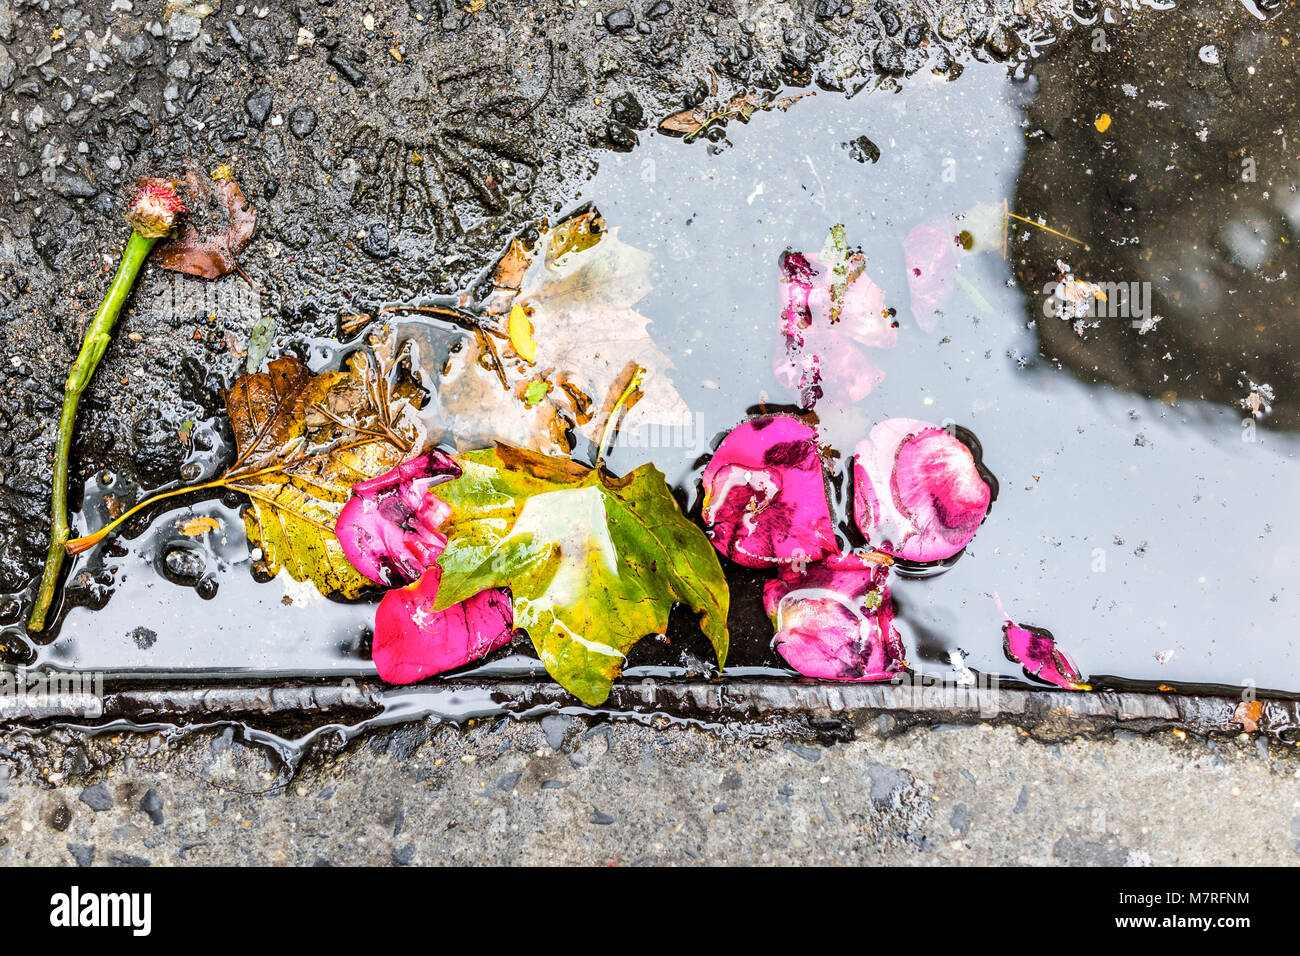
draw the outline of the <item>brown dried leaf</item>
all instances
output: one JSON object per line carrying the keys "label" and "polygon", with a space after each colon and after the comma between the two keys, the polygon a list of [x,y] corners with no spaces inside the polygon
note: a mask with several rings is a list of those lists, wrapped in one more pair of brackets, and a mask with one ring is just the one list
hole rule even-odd
{"label": "brown dried leaf", "polygon": [[285,568],[296,581],[311,580],[322,593],[354,598],[370,583],[346,560],[334,534],[334,525],[354,483],[378,476],[420,452],[427,434],[417,406],[423,391],[411,382],[396,377],[393,353],[382,345],[373,352],[359,350],[351,355],[346,369],[314,375],[293,356],[273,360],[267,371],[242,376],[223,395],[236,443],[237,459],[219,483],[248,496],[252,503],[243,515],[250,544],[263,552],[255,567],[270,576]]}
{"label": "brown dried leaf", "polygon": [[668,135],[679,136],[689,135],[698,131],[708,119],[701,111],[690,109],[673,114],[663,120],[659,125],[659,131]]}
{"label": "brown dried leaf", "polygon": [[185,184],[186,215],[179,235],[159,243],[154,252],[155,261],[164,268],[210,279],[226,275],[236,269],[238,256],[248,244],[256,225],[256,214],[233,178],[212,179],[192,165],[187,168]]}
{"label": "brown dried leaf", "polygon": [[776,99],[765,108],[786,111],[795,103],[804,98],[810,96],[814,96],[816,91],[808,91],[801,93],[787,96]]}
{"label": "brown dried leaf", "polygon": [[523,278],[532,257],[530,251],[519,238],[515,237],[497,265],[493,277],[494,286],[498,289],[516,292],[520,289]]}
{"label": "brown dried leaf", "polygon": [[1263,710],[1263,702],[1258,700],[1240,702],[1234,712],[1232,720],[1241,725],[1243,732],[1250,733],[1258,732],[1259,723]]}

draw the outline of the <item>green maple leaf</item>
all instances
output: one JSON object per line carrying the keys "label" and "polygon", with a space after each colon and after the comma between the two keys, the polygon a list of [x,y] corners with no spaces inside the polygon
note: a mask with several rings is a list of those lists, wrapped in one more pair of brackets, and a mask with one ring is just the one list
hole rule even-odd
{"label": "green maple leaf", "polygon": [[445,608],[488,588],[507,587],[512,591],[516,625],[527,630],[545,667],[555,680],[588,705],[604,703],[631,647],[645,635],[664,633],[673,603],[683,602],[699,613],[702,630],[713,645],[720,667],[725,664],[729,641],[726,623],[730,596],[716,552],[703,532],[683,515],[659,471],[648,464],[619,479],[568,461],[502,445],[458,457],[464,475],[437,490],[453,511],[442,529],[451,540],[439,563],[443,570],[436,607]]}

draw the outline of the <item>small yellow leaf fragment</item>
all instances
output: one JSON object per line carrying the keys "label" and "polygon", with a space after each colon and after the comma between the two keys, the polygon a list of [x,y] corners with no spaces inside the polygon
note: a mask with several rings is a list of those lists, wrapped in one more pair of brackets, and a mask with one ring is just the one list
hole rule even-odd
{"label": "small yellow leaf fragment", "polygon": [[198,537],[208,532],[218,530],[220,526],[219,522],[214,518],[209,516],[203,516],[190,519],[186,521],[178,522],[178,527],[183,535],[191,537]]}
{"label": "small yellow leaf fragment", "polygon": [[1098,131],[1104,133],[1110,126],[1112,121],[1110,115],[1107,113],[1103,113],[1095,120],[1094,125]]}
{"label": "small yellow leaf fragment", "polygon": [[515,303],[510,312],[508,326],[509,337],[511,345],[519,356],[529,363],[536,362],[537,344],[533,336],[534,329],[523,306]]}

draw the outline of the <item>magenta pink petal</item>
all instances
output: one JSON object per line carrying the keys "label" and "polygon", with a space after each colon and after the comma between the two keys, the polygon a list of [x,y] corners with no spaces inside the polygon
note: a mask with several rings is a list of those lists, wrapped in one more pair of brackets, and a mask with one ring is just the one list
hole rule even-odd
{"label": "magenta pink petal", "polygon": [[785,301],[785,306],[782,313],[783,323],[783,333],[788,336],[796,336],[811,324],[811,315],[809,301],[817,271],[802,253],[788,252],[780,259],[780,268]]}
{"label": "magenta pink petal", "polygon": [[824,263],[820,256],[787,251],[780,260],[783,347],[774,360],[774,372],[783,385],[798,393],[803,408],[812,408],[824,397],[837,407],[861,401],[884,376],[884,372],[869,359],[867,349],[894,347],[898,332],[884,310],[884,292],[859,268],[846,277],[837,319],[833,315],[832,287],[835,279],[833,264]]}
{"label": "magenta pink petal", "polygon": [[950,215],[922,223],[910,232],[904,242],[904,252],[913,318],[924,331],[931,332],[937,327],[936,311],[942,307],[950,291],[958,260],[958,246],[955,240],[959,230],[956,221]]}
{"label": "magenta pink petal", "polygon": [[1009,659],[1022,664],[1027,675],[1063,688],[1075,690],[1091,690],[1090,686],[1068,654],[1058,647],[1051,632],[1042,628],[1017,624],[1003,613],[1004,651]]}
{"label": "magenta pink petal", "polygon": [[906,666],[905,653],[899,635],[893,625],[893,609],[887,582],[888,568],[855,559],[831,556],[826,563],[809,566],[802,573],[787,571],[764,586],[764,605],[777,631],[773,642],[778,652],[799,673],[814,678],[857,682],[889,680]]}
{"label": "magenta pink petal", "polygon": [[394,586],[414,581],[433,565],[446,546],[447,538],[437,530],[449,513],[448,505],[430,492],[433,486],[460,476],[460,469],[452,459],[441,451],[435,450],[404,463],[381,476],[356,484],[335,525],[335,533],[349,562],[368,578],[377,583]]}
{"label": "magenta pink petal", "polygon": [[837,550],[815,430],[792,417],[778,414],[745,422],[728,434],[705,469],[703,517],[711,540],[720,553],[747,567],[764,568],[811,562]]}
{"label": "magenta pink petal", "polygon": [[942,428],[921,421],[899,418],[877,424],[856,450],[854,464],[854,516],[858,527],[877,550],[911,561],[930,562],[953,557],[970,542],[987,513],[992,497],[991,489],[980,474],[969,448]]}
{"label": "magenta pink petal", "polygon": [[513,610],[509,593],[499,590],[485,590],[464,601],[440,611],[433,610],[442,569],[435,565],[426,570],[415,583],[388,591],[377,607],[372,657],[381,679],[394,685],[411,683],[477,660],[509,642],[513,633]]}

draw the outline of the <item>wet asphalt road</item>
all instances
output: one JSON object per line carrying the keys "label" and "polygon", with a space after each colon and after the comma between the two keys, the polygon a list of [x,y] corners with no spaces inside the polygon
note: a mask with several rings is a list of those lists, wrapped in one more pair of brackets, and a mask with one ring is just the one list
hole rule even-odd
{"label": "wet asphalt road", "polygon": [[[43,548],[49,454],[64,372],[124,237],[117,213],[135,176],[178,170],[186,159],[233,163],[263,222],[244,265],[268,289],[255,308],[231,309],[210,323],[157,312],[122,328],[84,408],[73,484],[106,467],[147,485],[176,479],[186,453],[173,438],[181,421],[215,411],[216,390],[237,366],[227,341],[246,339],[258,310],[277,317],[277,347],[334,330],[339,316],[390,299],[459,287],[508,231],[573,193],[606,150],[625,149],[668,112],[747,86],[812,82],[848,92],[875,77],[957,68],[963,56],[1003,59],[1041,33],[1020,4],[954,3],[923,11],[902,4],[613,2],[490,4],[474,13],[432,0],[363,4],[223,2],[206,16],[200,5],[100,1],[92,4],[0,2],[0,190],[8,199],[0,221],[0,581],[0,624],[18,620]],[[759,733],[756,739],[558,719],[458,729],[412,725],[308,760],[286,793],[266,794],[280,768],[229,730],[201,731],[189,738],[0,735],[0,864],[572,862],[802,862],[1155,864],[1292,862],[1300,848],[1296,766],[1288,745],[1255,739],[1081,738],[1044,745],[1012,727],[863,732],[857,741],[826,747]],[[429,157],[437,175],[411,165],[413,153]]]}

